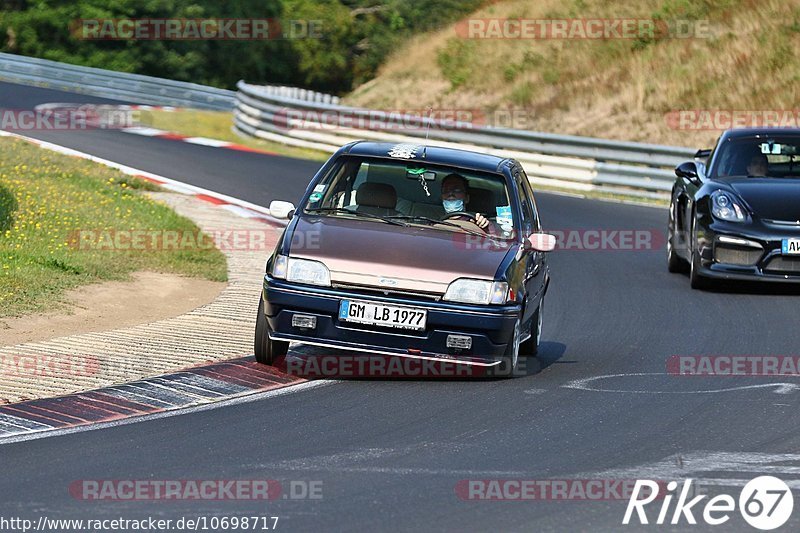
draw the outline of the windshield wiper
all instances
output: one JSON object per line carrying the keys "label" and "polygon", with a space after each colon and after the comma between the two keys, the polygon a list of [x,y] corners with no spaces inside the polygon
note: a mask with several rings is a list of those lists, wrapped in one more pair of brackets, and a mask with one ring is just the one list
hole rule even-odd
{"label": "windshield wiper", "polygon": [[409,225],[396,220],[392,220],[393,217],[379,215],[360,211],[356,211],[341,207],[323,207],[319,208],[304,209],[304,213],[323,212],[341,212],[359,217],[378,219],[393,225],[397,225],[399,226],[406,227]]}
{"label": "windshield wiper", "polygon": [[455,223],[419,215],[394,215],[387,218],[426,222],[433,224],[443,225],[457,228],[468,233],[478,236],[490,238],[495,238],[495,237],[506,240],[509,238],[494,235],[484,232],[480,232],[468,229],[460,225]]}
{"label": "windshield wiper", "polygon": [[387,218],[398,219],[428,222],[434,224],[439,224],[454,227],[461,228],[461,226],[457,224],[450,222],[442,220],[435,219],[430,217],[415,215],[394,215]]}

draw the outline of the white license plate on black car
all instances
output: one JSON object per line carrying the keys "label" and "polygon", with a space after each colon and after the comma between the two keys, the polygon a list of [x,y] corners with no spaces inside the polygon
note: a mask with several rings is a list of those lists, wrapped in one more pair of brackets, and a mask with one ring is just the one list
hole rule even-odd
{"label": "white license plate on black car", "polygon": [[427,311],[423,309],[381,304],[372,302],[349,300],[342,300],[340,304],[339,319],[343,321],[394,328],[417,330],[424,330],[426,326]]}
{"label": "white license plate on black car", "polygon": [[800,239],[794,238],[788,238],[782,240],[782,255],[800,255]]}

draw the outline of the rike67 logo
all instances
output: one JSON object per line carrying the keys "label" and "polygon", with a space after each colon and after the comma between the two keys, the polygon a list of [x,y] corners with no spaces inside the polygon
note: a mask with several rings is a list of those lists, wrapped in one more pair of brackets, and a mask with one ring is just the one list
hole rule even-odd
{"label": "rike67 logo", "polygon": [[[773,476],[760,476],[748,482],[741,491],[737,502],[732,495],[719,494],[703,502],[709,495],[697,495],[690,499],[693,492],[691,479],[685,480],[678,495],[678,482],[672,481],[666,485],[666,494],[660,494],[659,485],[664,485],[650,480],[637,480],[630,498],[622,523],[628,525],[635,516],[639,524],[654,523],[660,525],[668,524],[676,525],[684,522],[693,525],[698,523],[695,513],[708,525],[716,526],[724,524],[729,521],[735,512],[738,502],[738,510],[744,520],[751,526],[760,530],[773,530],[785,524],[791,516],[794,502],[791,490],[785,482]],[[655,522],[651,522],[652,514],[648,517],[645,507],[658,499],[661,505]],[[674,496],[678,496],[675,506],[671,509]]]}

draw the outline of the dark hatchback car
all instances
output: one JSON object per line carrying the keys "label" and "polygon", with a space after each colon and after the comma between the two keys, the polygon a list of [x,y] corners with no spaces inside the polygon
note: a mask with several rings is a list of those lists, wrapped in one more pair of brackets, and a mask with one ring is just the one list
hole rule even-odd
{"label": "dark hatchback car", "polygon": [[693,161],[683,163],[676,168],[677,179],[673,187],[669,214],[668,267],[671,272],[689,271],[692,288],[705,288],[715,279],[800,282],[800,130],[782,128],[731,129],[722,134],[713,150],[699,151]]}
{"label": "dark hatchback car", "polygon": [[[315,175],[297,208],[287,202],[273,202],[270,207],[274,216],[291,220],[267,263],[256,329],[255,354],[257,361],[267,364],[286,354],[290,341],[357,352],[456,362],[483,367],[493,374],[514,375],[521,355],[536,355],[541,334],[543,301],[550,279],[544,252],[554,249],[555,237],[543,233],[533,193],[521,165],[515,160],[448,148],[389,143],[355,142],[340,148]],[[448,182],[447,198],[461,198],[443,203],[442,182]]]}

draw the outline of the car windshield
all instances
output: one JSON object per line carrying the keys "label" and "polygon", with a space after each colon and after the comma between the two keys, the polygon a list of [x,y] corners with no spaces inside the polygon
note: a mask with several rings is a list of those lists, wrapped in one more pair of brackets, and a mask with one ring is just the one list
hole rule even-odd
{"label": "car windshield", "polygon": [[718,147],[719,153],[709,177],[738,177],[742,176],[757,177],[790,178],[800,177],[800,135],[784,136],[733,138],[728,140]]}
{"label": "car windshield", "polygon": [[510,237],[515,223],[510,205],[505,179],[502,175],[413,161],[347,156],[342,156],[336,164],[315,186],[304,206],[304,212],[333,217],[369,218],[408,225],[423,225],[444,231],[481,231],[470,224],[457,223],[455,213],[465,213],[473,217],[478,213],[489,220],[497,230],[494,235],[500,237]]}

